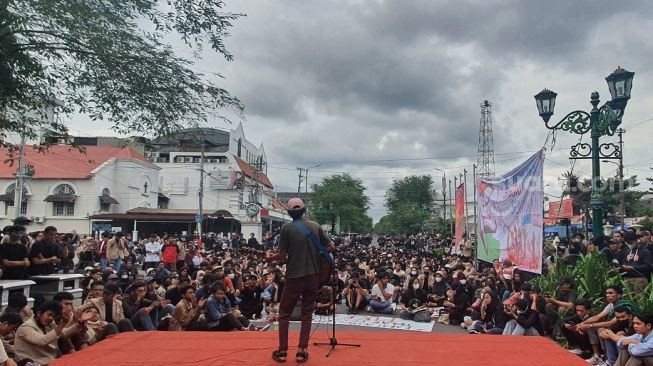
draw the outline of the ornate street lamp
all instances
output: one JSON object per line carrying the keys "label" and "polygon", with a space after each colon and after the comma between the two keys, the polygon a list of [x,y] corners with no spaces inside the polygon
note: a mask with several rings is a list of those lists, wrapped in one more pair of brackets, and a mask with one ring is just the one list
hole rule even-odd
{"label": "ornate street lamp", "polygon": [[539,113],[545,122],[548,122],[554,111],[557,93],[554,92],[547,89],[545,89],[536,95],[535,94],[536,103]]}
{"label": "ornate street lamp", "polygon": [[599,93],[594,91],[591,95],[591,103],[593,107],[590,113],[580,110],[572,111],[557,123],[550,125],[549,121],[554,112],[556,93],[546,89],[534,96],[539,113],[548,129],[568,131],[575,134],[584,134],[591,131],[591,145],[586,143],[579,143],[571,147],[570,159],[592,159],[592,190],[591,201],[593,221],[592,233],[596,236],[602,235],[602,208],[603,204],[601,196],[600,159],[621,159],[621,149],[619,145],[612,143],[599,144],[599,137],[606,135],[612,136],[621,123],[625,108],[630,97],[634,73],[619,67],[606,78],[612,99],[599,108]]}

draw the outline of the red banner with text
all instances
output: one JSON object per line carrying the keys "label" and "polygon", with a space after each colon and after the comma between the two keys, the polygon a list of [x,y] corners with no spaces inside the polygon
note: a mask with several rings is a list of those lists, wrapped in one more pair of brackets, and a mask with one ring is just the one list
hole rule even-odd
{"label": "red banner with text", "polygon": [[464,191],[465,193],[464,183],[456,188],[455,197],[455,245],[459,244],[462,238],[462,234],[465,232],[465,200]]}

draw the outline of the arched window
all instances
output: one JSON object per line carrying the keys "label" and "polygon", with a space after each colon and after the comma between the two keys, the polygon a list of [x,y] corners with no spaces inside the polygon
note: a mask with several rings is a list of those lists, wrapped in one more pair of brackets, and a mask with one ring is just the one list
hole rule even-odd
{"label": "arched window", "polygon": [[[1,199],[5,202],[5,215],[9,214],[8,213],[9,207],[13,207],[15,204],[15,183],[8,186],[6,190],[4,195],[1,195]],[[20,215],[27,215],[27,208],[28,194],[27,189],[23,186],[23,193],[22,200],[23,202],[20,208]]]}
{"label": "arched window", "polygon": [[46,200],[47,201],[53,202],[53,216],[74,216],[75,198],[76,200],[75,191],[71,185],[65,184],[61,184],[55,188],[52,195],[47,197]]}
{"label": "arched window", "polygon": [[242,139],[240,138],[238,139],[237,148],[237,156],[240,157],[241,157],[242,151]]}
{"label": "arched window", "polygon": [[100,202],[100,212],[109,212],[111,203],[115,202],[115,199],[112,198],[110,190],[108,188],[104,188],[101,195],[99,200]]}

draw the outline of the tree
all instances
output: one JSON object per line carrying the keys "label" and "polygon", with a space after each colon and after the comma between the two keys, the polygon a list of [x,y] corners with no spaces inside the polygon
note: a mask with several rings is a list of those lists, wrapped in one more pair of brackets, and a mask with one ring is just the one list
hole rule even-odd
{"label": "tree", "polygon": [[432,177],[428,175],[419,176],[413,175],[400,179],[395,179],[386,193],[385,202],[386,207],[391,211],[398,210],[400,206],[408,204],[413,204],[420,206],[431,207],[435,199],[435,192],[432,188]]}
{"label": "tree", "polygon": [[366,213],[369,207],[369,199],[365,194],[366,187],[363,185],[361,180],[354,178],[348,174],[343,174],[339,175],[332,175],[324,178],[318,183],[312,186],[314,192],[311,201],[311,205],[310,212],[317,221],[321,223],[329,223],[335,229],[336,222],[339,216],[340,222],[341,230],[349,232],[367,233],[372,231],[372,219]]}
{"label": "tree", "polygon": [[[603,182],[603,187],[602,195],[604,214],[611,215],[619,217],[621,212],[620,208],[621,204],[621,190],[624,189],[625,217],[635,217],[647,215],[651,213],[651,209],[645,206],[639,199],[646,193],[632,189],[639,186],[636,174],[625,179],[622,187],[618,176],[612,177]],[[581,205],[581,212],[587,212],[590,208],[592,180],[587,178],[580,180],[580,178],[570,172],[567,172],[561,177],[568,183],[562,195],[568,195],[573,199],[575,203]]]}
{"label": "tree", "polygon": [[436,193],[432,188],[432,176],[424,175],[422,176],[410,176],[400,179],[395,179],[386,193],[385,204],[389,212],[386,220],[383,225],[378,228],[396,233],[408,234],[422,232],[424,228],[424,224],[431,216],[431,208],[436,197]]}
{"label": "tree", "polygon": [[[229,61],[233,59],[223,42],[233,21],[243,15],[221,11],[224,6],[223,0],[188,1],[186,0],[6,0],[0,2],[0,142],[4,147],[13,148],[5,141],[8,133],[19,133],[33,139],[44,122],[44,115],[51,112],[70,114],[76,112],[86,114],[93,120],[107,120],[115,131],[124,134],[167,135],[180,128],[196,126],[213,118],[225,118],[224,107],[242,113],[241,102],[204,75],[193,70],[194,62],[200,59],[205,44]],[[179,57],[165,40],[178,37],[194,52],[191,58]],[[66,124],[56,122],[49,128],[61,137],[69,137]],[[222,75],[216,74],[211,77],[218,80]]]}

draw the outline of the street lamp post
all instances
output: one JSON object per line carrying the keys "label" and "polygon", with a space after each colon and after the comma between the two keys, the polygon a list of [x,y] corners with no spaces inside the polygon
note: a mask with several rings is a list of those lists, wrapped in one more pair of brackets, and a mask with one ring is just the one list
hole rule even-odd
{"label": "street lamp post", "polygon": [[630,97],[634,73],[619,67],[606,78],[612,98],[613,99],[599,108],[600,101],[598,92],[592,92],[590,102],[593,107],[590,113],[580,110],[572,111],[554,125],[549,125],[549,120],[554,112],[556,93],[546,89],[535,95],[535,99],[539,114],[545,122],[545,126],[551,130],[561,130],[580,135],[591,132],[591,145],[586,143],[579,143],[571,147],[570,159],[592,159],[592,191],[590,204],[592,208],[592,231],[594,236],[602,236],[602,208],[603,204],[601,194],[600,159],[619,159],[622,153],[619,145],[612,143],[599,144],[599,138],[604,135],[613,135],[621,123],[625,108]]}

